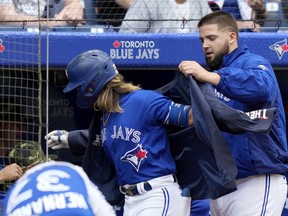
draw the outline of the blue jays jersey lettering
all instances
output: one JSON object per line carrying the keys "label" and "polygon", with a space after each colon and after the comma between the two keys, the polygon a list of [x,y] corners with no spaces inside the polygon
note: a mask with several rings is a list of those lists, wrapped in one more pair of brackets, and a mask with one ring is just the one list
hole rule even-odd
{"label": "blue jays jersey lettering", "polygon": [[101,132],[103,145],[108,156],[115,166],[118,177],[119,185],[133,184],[166,175],[176,173],[175,164],[170,152],[164,124],[167,121],[172,102],[169,98],[152,91],[139,90],[129,94],[121,95],[120,104],[124,111],[123,113],[118,113],[104,114],[103,121],[107,120],[106,127],[102,124]]}

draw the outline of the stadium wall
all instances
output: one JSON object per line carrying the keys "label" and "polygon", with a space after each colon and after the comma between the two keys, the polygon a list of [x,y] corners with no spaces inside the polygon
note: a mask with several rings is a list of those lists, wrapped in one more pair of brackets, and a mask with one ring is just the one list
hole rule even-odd
{"label": "stadium wall", "polygon": [[[48,63],[50,68],[64,68],[69,61],[75,56],[84,51],[91,49],[100,49],[110,54],[116,65],[120,68],[177,68],[178,64],[183,60],[197,60],[200,64],[205,65],[205,61],[204,56],[201,50],[201,44],[197,34],[136,34],[131,34],[109,33],[98,34],[87,32],[75,32],[50,32],[49,33],[41,32],[41,63],[44,68]],[[274,67],[288,67],[288,54],[287,33],[240,33],[240,44],[245,43],[253,53],[259,54],[268,59]],[[33,49],[32,42],[39,36],[38,33],[31,33],[26,31],[20,32],[0,32],[0,40],[3,51],[0,53],[1,65],[8,65],[17,62],[23,66],[23,64],[29,64],[35,62],[28,59],[25,62],[21,61],[15,61],[15,59],[23,59],[23,55],[19,50],[20,43],[22,50],[24,42],[30,44],[26,50]],[[5,52],[5,47],[9,47],[9,52]],[[10,45],[9,41],[14,41]]]}

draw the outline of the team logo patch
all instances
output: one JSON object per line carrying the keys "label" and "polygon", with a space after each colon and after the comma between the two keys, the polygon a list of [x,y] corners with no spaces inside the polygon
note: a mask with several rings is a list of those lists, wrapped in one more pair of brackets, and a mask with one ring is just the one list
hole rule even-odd
{"label": "team logo patch", "polygon": [[140,168],[140,166],[143,160],[147,157],[147,153],[148,153],[145,149],[144,151],[141,144],[138,144],[135,148],[125,153],[125,155],[121,157],[121,161],[125,162],[129,162],[136,170],[138,172]]}
{"label": "team logo patch", "polygon": [[287,39],[284,39],[284,40],[276,42],[268,48],[270,48],[270,49],[275,51],[277,54],[280,61],[281,59],[286,51],[287,52],[288,52],[288,48]]}

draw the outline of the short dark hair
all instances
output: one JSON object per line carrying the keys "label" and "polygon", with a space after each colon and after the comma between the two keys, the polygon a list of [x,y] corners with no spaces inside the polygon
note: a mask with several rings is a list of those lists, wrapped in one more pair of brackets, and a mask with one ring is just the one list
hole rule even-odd
{"label": "short dark hair", "polygon": [[216,24],[218,25],[218,29],[222,29],[227,28],[229,31],[234,32],[237,34],[237,39],[238,37],[239,31],[238,26],[236,20],[230,13],[220,10],[218,10],[206,15],[207,16],[202,17],[198,23],[198,28],[202,27],[203,25]]}

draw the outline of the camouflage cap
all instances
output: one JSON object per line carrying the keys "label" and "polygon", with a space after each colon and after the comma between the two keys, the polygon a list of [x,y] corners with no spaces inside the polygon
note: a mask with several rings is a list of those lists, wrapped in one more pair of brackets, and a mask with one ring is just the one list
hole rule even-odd
{"label": "camouflage cap", "polygon": [[23,141],[18,144],[13,148],[11,150],[8,156],[8,158],[9,164],[14,163],[16,163],[23,168],[25,168],[29,166],[33,166],[37,164],[45,161],[45,156],[41,148],[40,144],[30,141]]}

